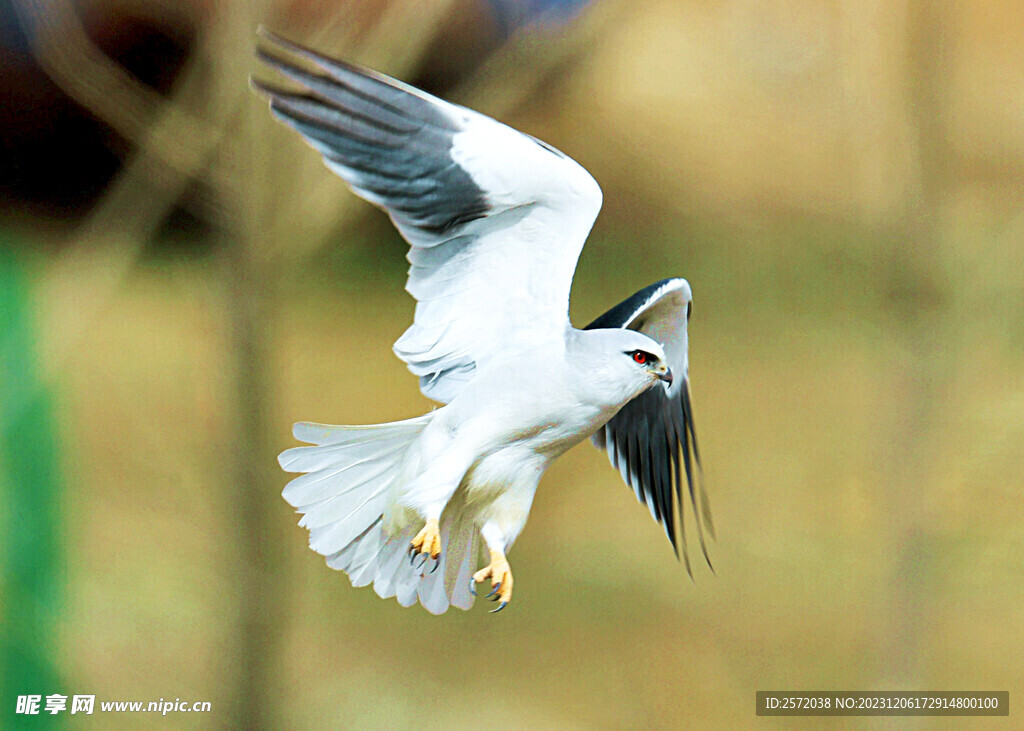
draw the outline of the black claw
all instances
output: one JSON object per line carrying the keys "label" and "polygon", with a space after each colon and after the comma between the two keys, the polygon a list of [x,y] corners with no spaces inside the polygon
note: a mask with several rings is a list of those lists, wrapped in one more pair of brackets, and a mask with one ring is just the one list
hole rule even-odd
{"label": "black claw", "polygon": [[476,583],[474,578],[470,576],[469,585],[469,590],[472,595],[476,597],[476,591],[475,587]]}
{"label": "black claw", "polygon": [[489,594],[487,594],[485,598],[488,598],[494,596],[500,589],[501,585],[500,581],[499,583],[495,584]]}
{"label": "black claw", "polygon": [[508,602],[503,601],[498,607],[490,611],[489,613],[496,613],[504,609]]}
{"label": "black claw", "polygon": [[432,574],[436,572],[440,564],[440,562],[439,557],[436,558],[432,557],[430,558],[434,561],[434,565],[430,572],[428,572]]}
{"label": "black claw", "polygon": [[418,565],[414,565],[415,570],[421,570],[425,564],[427,559],[427,554],[418,554],[422,559]]}

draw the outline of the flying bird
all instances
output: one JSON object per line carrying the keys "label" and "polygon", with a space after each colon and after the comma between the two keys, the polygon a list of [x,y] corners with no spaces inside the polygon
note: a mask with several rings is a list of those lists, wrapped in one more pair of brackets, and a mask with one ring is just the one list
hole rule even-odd
{"label": "flying bird", "polygon": [[[407,290],[416,300],[414,320],[392,349],[418,379],[423,395],[444,405],[424,415],[399,422],[357,426],[297,423],[294,438],[312,445],[287,449],[278,457],[283,470],[302,474],[287,485],[282,496],[303,515],[299,524],[309,529],[311,546],[332,568],[346,572],[354,586],[370,585],[383,598],[395,597],[403,607],[419,603],[431,613],[472,606],[477,584],[488,581],[499,612],[512,598],[513,578],[507,554],[525,525],[541,475],[561,454],[590,437],[662,527],[690,573],[683,514],[688,502],[706,561],[705,535],[715,536],[700,471],[689,390],[687,324],[691,311],[691,288],[684,278],[665,279],[641,290],[580,330],[567,317],[570,289],[577,260],[602,203],[601,188],[583,167],[551,146],[474,111],[444,101],[387,76],[321,54],[263,31],[258,57],[291,83],[283,87],[253,80],[253,88],[269,97],[271,113],[301,134],[357,195],[384,209],[409,245]],[[489,563],[478,570],[485,546]]]}

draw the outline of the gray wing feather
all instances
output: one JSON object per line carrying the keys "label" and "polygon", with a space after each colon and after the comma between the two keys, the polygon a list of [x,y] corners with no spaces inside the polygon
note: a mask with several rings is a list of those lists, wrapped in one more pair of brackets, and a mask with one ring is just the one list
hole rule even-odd
{"label": "gray wing feather", "polygon": [[324,73],[313,73],[298,66],[289,58],[276,56],[260,48],[256,53],[263,62],[304,87],[306,92],[293,92],[253,80],[253,86],[270,97],[273,114],[307,138],[324,157],[329,167],[353,186],[360,195],[388,210],[400,230],[407,226],[432,235],[447,232],[459,225],[486,216],[490,209],[483,192],[451,157],[454,135],[463,128],[456,114],[449,113],[417,90],[364,68],[328,58],[280,38],[266,34],[279,50],[310,61]]}
{"label": "gray wing feather", "polygon": [[690,309],[690,289],[684,279],[666,279],[641,290],[592,322],[584,329],[623,328],[641,331],[662,343],[676,378],[671,388],[659,383],[630,401],[591,438],[595,446],[607,452],[613,465],[662,527],[678,556],[681,549],[687,572],[693,576],[687,549],[684,514],[685,505],[689,504],[702,553],[710,568],[706,536],[714,537],[714,529],[701,469],[689,389],[686,323]]}
{"label": "gray wing feather", "polygon": [[444,101],[384,75],[322,55],[263,31],[264,47],[256,52],[261,60],[300,88],[289,90],[253,80],[252,86],[269,97],[272,113],[301,134],[323,157],[327,166],[348,183],[359,196],[383,208],[411,247],[408,256],[411,265],[406,288],[417,301],[413,324],[394,345],[394,351],[420,379],[420,390],[429,397],[447,403],[470,380],[480,365],[506,349],[562,337],[568,322],[569,291],[577,258],[601,205],[600,187],[580,165],[550,147],[478,113]]}

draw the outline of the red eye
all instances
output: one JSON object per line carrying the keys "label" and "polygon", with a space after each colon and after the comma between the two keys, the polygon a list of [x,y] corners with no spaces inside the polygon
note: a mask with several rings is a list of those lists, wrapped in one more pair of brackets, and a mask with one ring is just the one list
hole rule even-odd
{"label": "red eye", "polygon": [[635,351],[632,357],[635,362],[642,365],[646,363],[648,358],[646,353],[642,351]]}

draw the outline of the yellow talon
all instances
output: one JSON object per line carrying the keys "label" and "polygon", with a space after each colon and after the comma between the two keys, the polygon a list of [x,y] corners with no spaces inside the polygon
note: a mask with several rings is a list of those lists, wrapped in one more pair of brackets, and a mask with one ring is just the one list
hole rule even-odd
{"label": "yellow talon", "polygon": [[439,529],[439,524],[437,520],[432,519],[427,521],[422,530],[415,536],[410,545],[410,552],[417,554],[429,554],[432,559],[439,559],[441,552],[441,543]]}
{"label": "yellow talon", "polygon": [[511,600],[513,585],[513,579],[510,566],[503,552],[491,550],[490,555],[491,562],[488,566],[475,573],[472,578],[472,585],[478,584],[490,578],[492,585],[492,590],[488,597],[493,596],[493,601],[500,602],[498,608],[492,611],[497,612],[504,608]]}

